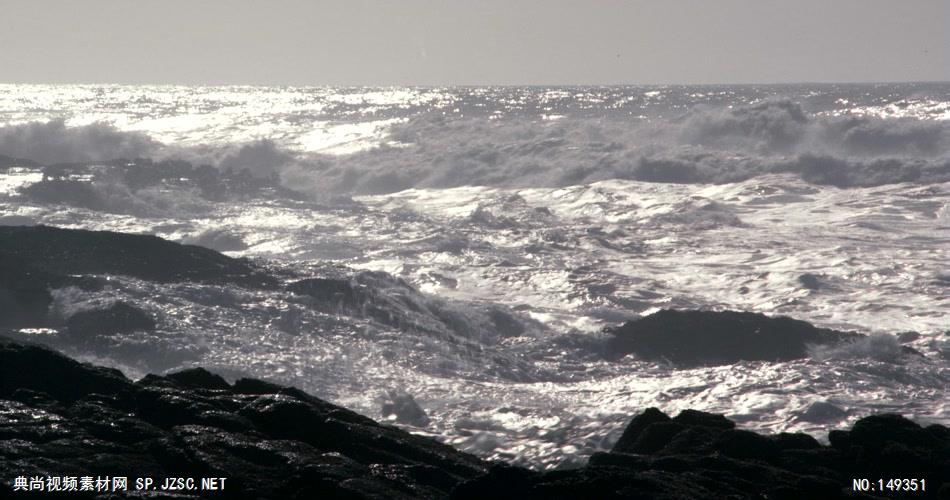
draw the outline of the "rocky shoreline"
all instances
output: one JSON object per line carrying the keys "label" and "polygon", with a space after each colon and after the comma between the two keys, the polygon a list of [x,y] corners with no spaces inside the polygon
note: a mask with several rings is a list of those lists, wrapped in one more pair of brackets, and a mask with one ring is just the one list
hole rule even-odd
{"label": "rocky shoreline", "polygon": [[[832,430],[825,446],[806,434],[762,435],[739,429],[723,416],[688,410],[671,417],[652,407],[633,417],[621,438],[609,452],[595,453],[583,468],[540,472],[487,461],[320,400],[297,389],[245,377],[232,383],[201,368],[131,381],[116,370],[78,363],[48,348],[31,344],[21,329],[50,328],[58,342],[92,352],[115,352],[103,339],[131,332],[154,334],[156,319],[133,303],[120,302],[58,318],[51,316],[52,290],[70,286],[85,292],[101,289],[109,276],[128,276],[154,283],[203,283],[257,290],[283,290],[307,307],[370,320],[399,329],[423,329],[438,322],[452,324],[453,317],[416,300],[418,290],[384,273],[323,277],[282,276],[253,261],[231,258],[209,249],[142,235],[37,227],[0,227],[0,358],[0,498],[13,491],[15,478],[37,476],[228,477],[228,489],[219,498],[484,498],[492,496],[530,498],[725,498],[950,497],[950,430],[940,425],[921,426],[898,415],[873,415],[859,420],[850,431]],[[808,357],[810,347],[845,345],[869,338],[860,334],[818,328],[800,320],[734,311],[661,311],[611,329],[593,352],[610,361],[629,355],[682,367],[729,364],[741,361],[780,361]],[[926,491],[853,491],[853,479],[923,479]],[[401,422],[425,422],[425,414],[408,395],[392,393],[384,410]],[[486,312],[499,336],[517,336],[524,325],[515,312],[499,309]],[[201,493],[154,491],[148,498],[193,498]],[[921,355],[893,339],[895,355]],[[74,492],[64,498],[94,497],[93,492]]]}
{"label": "rocky shoreline", "polygon": [[[150,375],[133,383],[116,370],[79,363],[44,347],[0,339],[0,493],[15,497],[14,478],[40,476],[227,477],[226,498],[605,498],[874,498],[885,497],[946,498],[950,493],[950,429],[939,425],[921,426],[898,415],[875,415],[859,420],[850,431],[831,431],[827,446],[804,434],[761,435],[739,429],[723,416],[688,409],[672,418],[653,408],[635,416],[611,451],[595,454],[584,468],[543,472],[490,463],[440,443],[385,425],[297,390],[254,379],[241,379],[232,384],[200,368],[161,376]],[[855,478],[914,478],[925,481],[926,491],[852,491]],[[153,492],[151,498],[197,498],[202,492]],[[113,496],[143,497],[142,492],[112,492]],[[66,494],[69,498],[95,497],[91,492]]]}

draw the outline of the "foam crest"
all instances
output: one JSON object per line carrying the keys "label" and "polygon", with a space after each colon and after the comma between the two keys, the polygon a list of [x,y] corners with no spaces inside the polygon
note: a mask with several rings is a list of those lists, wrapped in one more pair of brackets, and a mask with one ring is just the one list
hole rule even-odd
{"label": "foam crest", "polygon": [[101,123],[71,127],[67,127],[63,119],[57,119],[46,122],[33,122],[0,128],[0,152],[8,156],[31,159],[43,164],[49,164],[73,162],[95,162],[120,158],[133,158],[153,156],[161,150],[161,144],[142,133],[122,131],[109,124]]}

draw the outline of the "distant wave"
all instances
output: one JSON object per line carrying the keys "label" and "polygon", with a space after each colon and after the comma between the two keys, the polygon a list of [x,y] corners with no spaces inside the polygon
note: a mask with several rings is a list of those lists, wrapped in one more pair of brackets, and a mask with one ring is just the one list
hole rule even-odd
{"label": "distant wave", "polygon": [[809,182],[847,187],[906,182],[932,183],[950,181],[950,122],[912,119],[884,119],[869,117],[823,117],[806,114],[798,104],[788,101],[771,101],[733,108],[699,108],[670,120],[564,119],[551,122],[526,119],[499,120],[446,118],[440,115],[425,115],[393,127],[391,137],[408,147],[382,147],[345,156],[317,158],[285,168],[283,176],[297,186],[327,186],[348,192],[385,193],[416,187],[448,187],[478,185],[513,187],[574,185],[615,178],[656,182],[687,183],[728,183],[770,173],[796,173]]}
{"label": "distant wave", "polygon": [[314,193],[380,194],[412,188],[437,188],[477,185],[506,187],[567,186],[609,179],[678,183],[728,183],[766,174],[795,173],[807,182],[845,187],[870,186],[902,182],[931,183],[950,181],[950,122],[909,118],[880,118],[852,115],[833,117],[809,114],[797,103],[785,99],[731,107],[697,106],[685,114],[666,119],[565,117],[556,121],[519,117],[501,119],[448,117],[440,113],[426,113],[392,126],[385,144],[347,155],[310,154],[280,147],[276,141],[262,140],[252,143],[182,147],[162,144],[139,132],[124,132],[104,123],[70,128],[61,121],[0,127],[0,154],[28,158],[44,163],[101,161],[116,158],[180,158],[229,170],[245,170],[260,178],[278,174],[287,188]]}
{"label": "distant wave", "polygon": [[95,162],[123,158],[149,157],[158,153],[162,145],[142,133],[121,131],[109,124],[96,124],[74,127],[67,127],[62,119],[45,122],[34,122],[0,128],[0,154],[18,158],[27,158],[46,165],[59,163],[78,162]]}

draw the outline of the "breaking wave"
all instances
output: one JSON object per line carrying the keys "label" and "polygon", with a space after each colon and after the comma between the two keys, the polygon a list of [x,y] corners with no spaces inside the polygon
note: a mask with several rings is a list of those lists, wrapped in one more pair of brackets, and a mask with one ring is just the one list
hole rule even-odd
{"label": "breaking wave", "polygon": [[85,162],[96,162],[122,158],[135,158],[152,156],[159,152],[161,144],[142,133],[122,131],[110,124],[102,123],[73,127],[68,127],[63,119],[57,119],[46,122],[33,122],[0,128],[0,154],[18,158],[26,158],[46,165],[60,163]]}
{"label": "breaking wave", "polygon": [[62,120],[0,127],[0,154],[31,159],[44,164],[67,162],[93,162],[124,158],[182,159],[196,164],[210,164],[223,171],[243,171],[256,178],[278,177],[285,187],[308,193],[384,194],[412,188],[443,188],[465,186],[524,187],[560,187],[613,179],[674,183],[730,183],[768,174],[793,173],[808,182],[846,188],[908,182],[927,184],[950,181],[950,121],[851,115],[829,116],[806,112],[801,105],[790,100],[769,100],[752,104],[729,107],[698,106],[671,118],[615,116],[596,118],[585,116],[548,120],[522,116],[493,119],[489,116],[457,117],[434,112],[420,113],[392,126],[375,147],[341,155],[310,153],[289,146],[293,141],[264,138],[249,143],[179,146],[163,144],[140,132],[127,132],[103,123],[68,128]]}
{"label": "breaking wave", "polygon": [[[430,420],[395,420],[467,451],[543,469],[580,463],[596,451],[611,448],[633,412],[654,405],[669,413],[693,407],[726,414],[751,430],[820,432],[872,411],[893,411],[944,423],[950,341],[944,335],[950,274],[941,253],[947,242],[950,184],[924,185],[948,179],[950,88],[944,84],[927,97],[901,86],[824,88],[808,99],[809,89],[724,87],[700,89],[432,89],[425,94],[448,97],[424,101],[363,91],[325,90],[345,103],[316,112],[312,90],[210,89],[191,94],[172,89],[106,89],[100,93],[67,87],[61,111],[40,100],[23,105],[29,93],[19,87],[0,96],[0,153],[45,164],[0,157],[0,225],[40,224],[148,234],[258,260],[288,285],[276,291],[197,283],[158,284],[121,276],[99,277],[95,287],[51,289],[50,328],[22,334],[61,340],[74,355],[121,368],[134,375],[203,365],[230,378],[250,376],[291,384],[378,419],[394,414],[379,407],[414,400]],[[661,362],[605,360],[609,336],[600,330],[663,309],[745,310],[805,319],[819,326],[871,334],[856,343],[811,351],[811,359],[679,369]],[[60,334],[75,314],[108,309],[131,304],[155,320],[155,331],[134,331],[90,339]],[[314,142],[341,143],[350,140],[361,147],[331,152]],[[168,96],[161,106],[128,98],[142,93]],[[868,189],[859,187],[902,182],[910,184]],[[634,107],[615,110],[630,97]]]}
{"label": "breaking wave", "polygon": [[321,158],[310,164],[299,164],[283,172],[295,185],[330,186],[334,189],[367,193],[382,193],[417,187],[436,188],[476,185],[507,187],[557,187],[613,179],[679,183],[728,183],[770,173],[796,173],[808,182],[846,187],[908,182],[928,183],[950,181],[950,126],[947,122],[863,117],[822,117],[806,114],[799,105],[788,101],[772,101],[730,109],[699,109],[672,120],[565,119],[552,122],[523,119],[506,120],[456,119],[427,115],[393,127],[392,136],[407,147],[383,147],[346,156]]}
{"label": "breaking wave", "polygon": [[899,361],[904,352],[896,336],[884,334],[875,334],[844,345],[826,346],[814,346],[808,353],[815,359],[825,361],[834,359],[838,360],[845,359],[870,359],[884,362],[895,363]]}

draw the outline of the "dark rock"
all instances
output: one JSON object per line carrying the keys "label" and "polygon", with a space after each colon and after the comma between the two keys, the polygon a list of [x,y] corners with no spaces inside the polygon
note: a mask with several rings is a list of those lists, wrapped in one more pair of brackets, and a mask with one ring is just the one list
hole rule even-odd
{"label": "dark rock", "polygon": [[490,468],[487,475],[464,483],[454,490],[452,497],[459,499],[483,499],[503,497],[510,498],[532,498],[532,483],[537,479],[537,474],[527,470],[510,466],[505,464],[499,464]]}
{"label": "dark rock", "polygon": [[734,429],[735,423],[729,420],[722,415],[715,414],[694,410],[688,409],[680,412],[673,420],[678,423],[689,426],[693,426],[708,427],[720,429]]}
{"label": "dark rock", "polygon": [[101,309],[78,312],[67,319],[66,324],[69,334],[81,337],[96,336],[100,335],[104,336],[135,331],[153,331],[156,326],[155,320],[149,315],[140,309],[120,301],[105,309]]}
{"label": "dark rock", "polygon": [[[354,272],[343,269],[323,269],[324,276],[300,280],[289,284],[286,289],[295,294],[294,300],[305,306],[325,313],[363,318],[404,331],[418,332],[436,336],[442,341],[465,345],[473,349],[480,349],[479,343],[470,340],[521,336],[531,327],[543,330],[543,325],[503,307],[472,303],[461,309],[458,302],[451,303],[420,292],[402,279],[383,272],[360,271]],[[514,360],[509,368],[502,368],[508,377],[530,377],[534,370],[529,364]]]}
{"label": "dark rock", "polygon": [[882,414],[864,418],[855,423],[850,433],[851,443],[854,445],[872,448],[882,446],[889,441],[899,442],[915,446],[926,445],[932,442],[933,438],[932,434],[917,424],[899,415],[893,414]]}
{"label": "dark rock", "polygon": [[276,280],[245,260],[231,258],[206,248],[175,243],[154,236],[55,228],[44,226],[0,226],[0,261],[15,260],[31,269],[42,269],[47,275],[58,276],[101,274],[124,275],[161,283],[194,282],[237,285],[252,288],[270,288],[276,286]]}
{"label": "dark rock", "polygon": [[301,280],[288,285],[288,290],[296,294],[307,295],[322,302],[338,307],[358,307],[369,298],[369,289],[353,280],[342,278],[326,278],[318,277]]}
{"label": "dark rock", "polygon": [[403,329],[424,329],[442,321],[437,316],[437,311],[430,311],[421,295],[405,281],[382,272],[363,271],[349,276],[341,275],[305,279],[289,284],[287,289],[296,294],[310,297],[306,304],[317,309],[328,313],[353,315],[371,318],[383,324]]}
{"label": "dark rock", "polygon": [[236,381],[233,387],[233,391],[240,394],[277,394],[283,389],[279,385],[260,380],[247,378],[241,378]]}
{"label": "dark rock", "polygon": [[648,425],[639,435],[637,439],[629,449],[629,453],[646,454],[650,454],[658,452],[667,447],[679,433],[686,430],[687,426],[672,421],[655,423]]}
{"label": "dark rock", "polygon": [[784,432],[771,437],[778,447],[784,450],[791,450],[795,449],[802,450],[821,448],[821,444],[813,437],[807,434],[795,433],[786,433]]}
{"label": "dark rock", "polygon": [[811,290],[818,290],[823,286],[820,278],[816,275],[810,273],[806,273],[799,276],[798,279],[799,283],[805,288]]}
{"label": "dark rock", "polygon": [[[801,433],[765,436],[734,428],[735,424],[721,416],[690,410],[671,418],[652,407],[633,419],[612,452],[594,454],[585,468],[537,472],[502,464],[493,466],[446,446],[381,424],[295,389],[250,379],[239,380],[233,387],[209,372],[196,368],[164,376],[148,376],[133,384],[116,371],[81,364],[47,349],[0,340],[0,477],[50,473],[73,475],[126,475],[130,477],[228,477],[227,498],[629,498],[674,499],[697,498],[844,498],[857,495],[850,489],[853,477],[911,477],[927,479],[927,491],[915,494],[915,498],[938,498],[950,488],[950,429],[939,425],[921,426],[898,415],[877,415],[858,420],[851,430],[831,431],[828,447]],[[865,497],[905,497],[907,493],[883,491]],[[0,497],[11,493],[9,479],[0,483]],[[201,494],[184,491],[178,498],[196,498]]]}
{"label": "dark rock", "polygon": [[213,374],[200,367],[169,374],[164,377],[178,384],[187,387],[215,390],[230,390],[231,386],[219,375]]}
{"label": "dark rock", "polygon": [[[236,392],[221,378],[199,368],[160,377],[152,375],[133,384],[118,372],[81,364],[47,349],[0,340],[0,478],[0,498],[10,495],[12,479],[23,474],[98,475],[163,478],[212,476],[229,478],[223,498],[445,498],[457,484],[486,473],[488,464],[450,447],[381,424],[296,390],[247,379],[235,385],[259,394]],[[203,494],[183,491],[177,498],[197,498]]]}
{"label": "dark rock", "polygon": [[20,189],[20,194],[35,202],[45,204],[62,204],[91,210],[108,212],[112,211],[106,195],[100,192],[94,184],[85,181],[62,179],[53,179],[31,184]]}
{"label": "dark rock", "polygon": [[68,403],[95,392],[118,393],[131,387],[131,383],[116,370],[90,367],[74,361],[53,351],[41,347],[7,342],[0,339],[0,398],[11,398],[16,390],[27,389],[48,395],[58,401]]}
{"label": "dark rock", "polygon": [[404,391],[394,390],[388,390],[382,404],[381,411],[383,417],[387,419],[392,419],[400,423],[411,425],[418,427],[424,427],[429,424],[429,419],[425,412],[418,404],[411,395]]}
{"label": "dark rock", "polygon": [[837,421],[847,417],[847,412],[831,403],[822,401],[818,401],[811,404],[798,418],[803,421],[810,422],[826,422]]}
{"label": "dark rock", "polygon": [[914,493],[917,498],[940,498],[950,485],[950,429],[935,424],[925,428],[896,415],[878,415],[859,420],[851,431],[832,431],[829,436],[832,446],[824,446],[809,435],[785,433],[767,436],[733,428],[735,424],[721,416],[695,411],[684,412],[672,419],[653,407],[632,419],[620,441],[610,453],[594,453],[585,468],[534,473],[508,467],[493,468],[488,474],[462,484],[453,491],[452,498],[488,498],[501,495],[527,499],[542,498],[646,498],[670,499],[773,498],[789,499],[812,498],[902,498],[909,493],[889,490],[863,493],[852,491],[852,479],[864,477],[881,478],[913,477],[927,479],[927,491]]}
{"label": "dark rock", "polygon": [[917,340],[921,337],[920,333],[912,331],[902,332],[897,335],[898,341],[901,343],[907,343],[912,342]]}
{"label": "dark rock", "polygon": [[654,314],[628,322],[617,328],[607,329],[612,336],[607,345],[608,357],[616,358],[633,353],[645,359],[668,361],[681,366],[716,365],[729,364],[744,360],[751,361],[783,361],[807,357],[808,345],[832,344],[860,339],[862,335],[814,327],[806,322],[784,317],[768,317],[761,314],[743,312],[685,311],[663,310]]}
{"label": "dark rock", "polygon": [[626,427],[623,433],[611,451],[620,453],[633,452],[632,448],[642,432],[650,425],[656,423],[668,422],[671,418],[658,409],[650,407],[640,414],[634,417]]}
{"label": "dark rock", "polygon": [[232,251],[240,251],[245,250],[249,247],[240,236],[222,229],[210,229],[196,235],[184,239],[181,243],[200,246],[212,249],[219,252]]}
{"label": "dark rock", "polygon": [[64,282],[64,277],[56,276],[24,265],[16,259],[0,257],[0,326],[14,327],[33,326],[43,326],[47,324],[47,313],[52,300],[49,290],[50,286],[60,287]]}
{"label": "dark rock", "polygon": [[655,454],[667,456],[668,455],[677,456],[687,453],[691,453],[704,452],[712,450],[714,446],[714,442],[722,433],[720,429],[702,426],[683,426],[676,424],[681,429],[677,433],[664,444],[660,449],[655,451]]}
{"label": "dark rock", "polygon": [[101,283],[93,277],[57,274],[40,267],[33,266],[23,259],[0,252],[0,327],[38,327],[47,326],[50,322],[48,311],[52,301],[50,289],[68,286],[74,286],[88,291],[101,289]]}
{"label": "dark rock", "polygon": [[510,313],[500,309],[494,309],[489,312],[489,316],[493,324],[495,330],[501,335],[505,337],[516,337],[522,335],[526,330],[525,326]]}
{"label": "dark rock", "polygon": [[730,457],[741,459],[753,459],[772,460],[779,456],[781,449],[773,440],[768,437],[760,435],[750,431],[731,429],[723,432],[711,443],[714,449]]}

